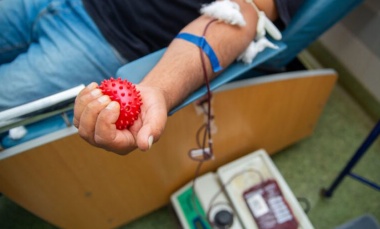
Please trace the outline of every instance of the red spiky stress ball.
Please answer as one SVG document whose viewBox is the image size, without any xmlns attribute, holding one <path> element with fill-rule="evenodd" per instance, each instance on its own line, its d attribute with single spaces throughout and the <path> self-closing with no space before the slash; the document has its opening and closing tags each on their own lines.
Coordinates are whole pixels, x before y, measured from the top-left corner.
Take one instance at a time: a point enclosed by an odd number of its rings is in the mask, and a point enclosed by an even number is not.
<svg viewBox="0 0 380 229">
<path fill-rule="evenodd" d="M 136 89 L 135 85 L 130 82 L 126 80 L 122 80 L 121 78 L 116 79 L 112 78 L 108 79 L 102 81 L 99 87 L 102 90 L 103 94 L 108 95 L 112 101 L 117 101 L 120 105 L 120 114 L 118 119 L 116 122 L 116 128 L 120 130 L 126 129 L 133 125 L 134 121 L 138 119 L 138 115 L 140 114 L 141 110 L 140 108 L 142 104 L 141 100 L 140 92 Z"/>
</svg>

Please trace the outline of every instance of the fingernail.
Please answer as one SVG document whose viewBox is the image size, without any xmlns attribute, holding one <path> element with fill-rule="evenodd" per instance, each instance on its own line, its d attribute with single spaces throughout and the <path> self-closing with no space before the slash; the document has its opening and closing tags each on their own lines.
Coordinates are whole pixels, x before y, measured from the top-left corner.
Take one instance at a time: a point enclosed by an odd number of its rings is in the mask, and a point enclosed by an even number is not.
<svg viewBox="0 0 380 229">
<path fill-rule="evenodd" d="M 148 141 L 148 145 L 149 149 L 151 149 L 153 142 L 154 138 L 153 140 L 153 136 L 149 136 Z"/>
<path fill-rule="evenodd" d="M 97 96 L 101 94 L 102 93 L 100 89 L 94 89 L 96 90 L 92 90 L 91 93 L 93 96 Z"/>
<path fill-rule="evenodd" d="M 107 105 L 106 109 L 110 109 L 110 110 L 114 109 L 117 105 L 117 102 L 111 101 L 113 102 L 111 102 Z"/>
<path fill-rule="evenodd" d="M 103 104 L 109 101 L 110 100 L 108 96 L 104 95 L 100 97 L 99 96 L 98 101 L 102 104 Z"/>
<path fill-rule="evenodd" d="M 97 83 L 94 82 L 90 83 L 87 87 L 87 89 L 91 90 L 97 87 Z"/>
</svg>

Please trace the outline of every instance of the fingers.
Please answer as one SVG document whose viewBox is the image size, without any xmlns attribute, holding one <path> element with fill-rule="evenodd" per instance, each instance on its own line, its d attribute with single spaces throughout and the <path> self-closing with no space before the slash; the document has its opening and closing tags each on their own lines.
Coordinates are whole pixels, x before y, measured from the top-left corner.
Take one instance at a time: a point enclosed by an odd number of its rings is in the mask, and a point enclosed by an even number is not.
<svg viewBox="0 0 380 229">
<path fill-rule="evenodd" d="M 95 129 L 95 125 L 97 121 L 97 118 L 102 109 L 104 109 L 110 102 L 109 96 L 103 95 L 101 91 L 96 83 L 91 83 L 84 89 L 79 93 L 75 101 L 74 113 L 74 117 L 73 124 L 78 128 L 78 132 L 80 136 L 91 144 L 96 145 L 94 137 Z"/>
<path fill-rule="evenodd" d="M 119 103 L 115 102 L 110 102 L 99 114 L 96 121 L 94 137 L 94 141 L 97 146 L 105 149 L 119 154 L 124 155 L 130 152 L 136 148 L 135 138 L 131 132 L 127 130 L 118 131 L 115 124 L 119 116 L 120 112 L 120 107 Z"/>
<path fill-rule="evenodd" d="M 124 130 L 117 130 L 115 125 L 120 113 L 120 105 L 116 102 L 112 102 L 107 95 L 103 95 L 97 84 L 95 83 L 89 85 L 83 90 L 78 95 L 75 102 L 74 113 L 74 125 L 78 128 L 78 132 L 81 137 L 88 142 L 93 145 L 115 153 L 124 155 L 138 148 L 144 151 L 150 149 L 153 143 L 159 139 L 165 127 L 167 118 L 167 110 L 165 101 L 161 91 L 154 88 L 142 87 L 140 91 L 144 93 L 144 104 L 141 108 L 141 113 L 139 117 L 131 128 Z"/>
<path fill-rule="evenodd" d="M 101 96 L 94 100 L 88 103 L 86 107 L 84 108 L 80 118 L 80 123 L 78 128 L 79 134 L 80 136 L 90 143 L 94 145 L 98 145 L 97 144 L 94 138 L 95 136 L 95 129 L 98 118 L 99 115 L 104 108 L 111 102 L 110 98 L 106 95 L 101 95 Z M 96 89 L 92 92 L 95 92 L 100 89 Z"/>
<path fill-rule="evenodd" d="M 120 113 L 120 108 L 119 103 L 110 101 L 109 96 L 103 94 L 96 83 L 92 83 L 80 92 L 76 98 L 74 110 L 74 124 L 78 129 L 78 134 L 85 140 L 92 145 L 120 154 L 125 154 L 137 148 L 133 134 L 127 130 L 120 131 L 116 129 L 116 122 Z"/>
<path fill-rule="evenodd" d="M 79 93 L 75 100 L 74 115 L 73 122 L 74 126 L 78 128 L 79 126 L 80 118 L 84 110 L 88 103 L 100 97 L 101 95 L 100 90 L 93 91 L 98 87 L 98 84 L 94 82 L 90 84 Z"/>
</svg>

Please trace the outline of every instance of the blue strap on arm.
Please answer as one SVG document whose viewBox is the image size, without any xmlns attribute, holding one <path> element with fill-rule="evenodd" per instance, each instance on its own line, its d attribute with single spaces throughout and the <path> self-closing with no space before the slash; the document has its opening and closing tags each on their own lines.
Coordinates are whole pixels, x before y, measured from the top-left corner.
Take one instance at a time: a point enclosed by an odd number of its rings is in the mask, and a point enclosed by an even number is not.
<svg viewBox="0 0 380 229">
<path fill-rule="evenodd" d="M 210 61 L 213 71 L 216 72 L 220 71 L 223 69 L 220 65 L 219 61 L 214 51 L 207 41 L 204 37 L 202 37 L 187 33 L 181 33 L 177 35 L 176 38 L 182 39 L 190 42 L 201 48 L 203 51 L 208 57 Z"/>
</svg>

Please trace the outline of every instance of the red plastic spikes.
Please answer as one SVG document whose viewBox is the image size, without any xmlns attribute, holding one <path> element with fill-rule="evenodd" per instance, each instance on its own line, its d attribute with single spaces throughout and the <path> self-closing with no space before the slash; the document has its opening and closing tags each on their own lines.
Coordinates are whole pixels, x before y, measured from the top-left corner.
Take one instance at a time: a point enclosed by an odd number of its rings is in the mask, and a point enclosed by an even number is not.
<svg viewBox="0 0 380 229">
<path fill-rule="evenodd" d="M 120 114 L 118 119 L 116 123 L 116 128 L 120 130 L 126 129 L 133 125 L 134 121 L 138 119 L 138 115 L 140 114 L 141 110 L 140 108 L 142 104 L 141 100 L 140 92 L 136 89 L 135 85 L 130 82 L 126 80 L 122 80 L 121 78 L 115 79 L 111 77 L 110 79 L 103 80 L 99 87 L 105 95 L 109 96 L 111 100 L 116 101 L 120 104 Z"/>
</svg>

